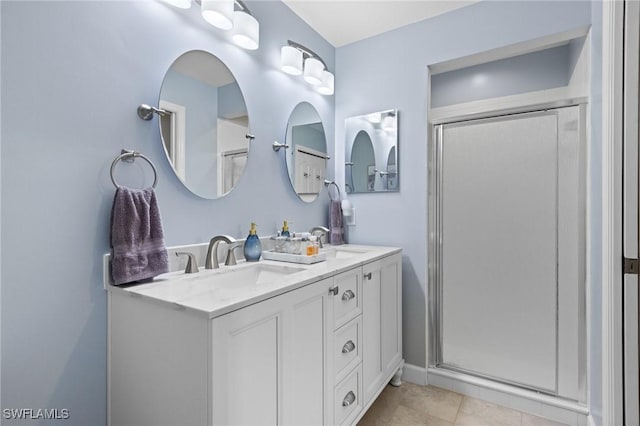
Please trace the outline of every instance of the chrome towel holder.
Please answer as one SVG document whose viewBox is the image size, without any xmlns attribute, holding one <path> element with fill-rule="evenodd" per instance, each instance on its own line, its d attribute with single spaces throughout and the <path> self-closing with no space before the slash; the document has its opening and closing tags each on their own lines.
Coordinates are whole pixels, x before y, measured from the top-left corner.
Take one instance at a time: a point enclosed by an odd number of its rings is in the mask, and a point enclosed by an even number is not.
<svg viewBox="0 0 640 426">
<path fill-rule="evenodd" d="M 111 165 L 110 171 L 110 175 L 112 182 L 117 189 L 120 185 L 116 181 L 114 177 L 114 171 L 116 164 L 120 161 L 133 162 L 136 157 L 142 158 L 144 160 L 150 165 L 154 173 L 154 180 L 152 185 L 152 189 L 156 187 L 158 176 L 156 168 L 152 161 L 144 155 L 138 152 L 131 150 L 122 149 L 121 154 L 117 156 L 114 160 Z"/>
<path fill-rule="evenodd" d="M 324 184 L 327 188 L 328 194 L 330 199 L 333 201 L 341 200 L 342 196 L 339 186 L 334 181 L 328 180 L 324 180 Z M 331 185 L 335 186 L 336 189 L 338 194 L 338 198 L 334 199 L 331 193 Z"/>
</svg>

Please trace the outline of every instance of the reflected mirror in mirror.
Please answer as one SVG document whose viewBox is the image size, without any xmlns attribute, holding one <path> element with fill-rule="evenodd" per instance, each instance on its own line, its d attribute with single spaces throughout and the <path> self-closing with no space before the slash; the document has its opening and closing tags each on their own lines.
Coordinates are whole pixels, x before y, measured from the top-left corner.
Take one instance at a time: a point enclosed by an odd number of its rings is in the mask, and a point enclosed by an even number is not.
<svg viewBox="0 0 640 426">
<path fill-rule="evenodd" d="M 324 128 L 320 116 L 314 107 L 305 101 L 295 107 L 288 120 L 286 135 L 286 162 L 289 176 L 293 189 L 302 201 L 309 202 L 314 201 L 324 186 L 327 161 L 327 146 Z"/>
<path fill-rule="evenodd" d="M 190 191 L 203 198 L 214 199 L 225 195 L 235 187 L 245 167 L 249 151 L 249 121 L 244 97 L 233 75 L 225 64 L 215 56 L 205 51 L 195 50 L 185 53 L 175 60 L 165 75 L 160 92 L 159 108 L 170 113 L 160 115 L 160 128 L 162 140 L 167 157 L 177 176 Z"/>
<path fill-rule="evenodd" d="M 398 191 L 398 139 L 397 135 L 398 111 L 394 109 L 357 116 L 346 119 L 345 160 L 345 188 L 348 193 L 385 192 Z"/>
</svg>

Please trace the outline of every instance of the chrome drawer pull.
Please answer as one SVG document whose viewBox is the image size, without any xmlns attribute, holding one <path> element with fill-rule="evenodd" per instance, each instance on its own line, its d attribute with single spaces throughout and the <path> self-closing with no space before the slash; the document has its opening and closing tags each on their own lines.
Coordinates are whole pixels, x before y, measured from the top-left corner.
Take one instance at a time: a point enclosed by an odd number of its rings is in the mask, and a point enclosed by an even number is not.
<svg viewBox="0 0 640 426">
<path fill-rule="evenodd" d="M 348 407 L 355 402 L 356 398 L 356 397 L 353 391 L 349 391 L 343 400 L 342 405 L 344 407 Z"/>
<path fill-rule="evenodd" d="M 353 351 L 356 347 L 356 345 L 352 342 L 354 341 L 348 340 L 350 341 L 346 342 L 342 349 L 342 353 L 345 354 L 347 354 Z"/>
<path fill-rule="evenodd" d="M 339 287 L 338 286 L 334 286 L 329 289 L 329 295 L 333 295 L 334 296 L 338 295 L 339 291 Z"/>
<path fill-rule="evenodd" d="M 373 279 L 372 278 L 372 273 L 370 272 L 365 274 L 364 273 L 364 278 L 368 279 L 369 280 Z"/>
<path fill-rule="evenodd" d="M 343 301 L 348 301 L 356 297 L 352 290 L 348 290 L 344 292 L 342 298 Z"/>
</svg>

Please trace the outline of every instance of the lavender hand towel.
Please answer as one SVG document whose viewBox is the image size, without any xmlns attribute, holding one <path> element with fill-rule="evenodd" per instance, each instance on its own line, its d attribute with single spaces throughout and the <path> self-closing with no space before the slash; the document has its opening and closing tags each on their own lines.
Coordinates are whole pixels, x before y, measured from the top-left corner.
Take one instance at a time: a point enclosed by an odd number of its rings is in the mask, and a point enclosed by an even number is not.
<svg viewBox="0 0 640 426">
<path fill-rule="evenodd" d="M 168 253 L 164 244 L 163 232 L 156 194 L 152 188 L 142 190 L 118 187 L 115 194 L 111 215 L 111 273 L 114 284 L 117 285 L 147 279 L 169 271 Z"/>
<path fill-rule="evenodd" d="M 329 243 L 333 245 L 339 245 L 344 243 L 343 235 L 344 231 L 343 224 L 343 214 L 340 200 L 330 200 L 329 223 Z"/>
</svg>

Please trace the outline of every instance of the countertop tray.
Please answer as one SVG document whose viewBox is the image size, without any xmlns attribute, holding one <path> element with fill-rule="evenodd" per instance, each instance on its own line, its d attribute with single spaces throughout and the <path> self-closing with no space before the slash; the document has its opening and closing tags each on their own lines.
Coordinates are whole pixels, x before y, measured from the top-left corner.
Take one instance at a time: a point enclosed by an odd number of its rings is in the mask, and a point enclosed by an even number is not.
<svg viewBox="0 0 640 426">
<path fill-rule="evenodd" d="M 311 264 L 323 261 L 327 259 L 326 253 L 321 253 L 314 255 L 309 256 L 277 252 L 273 251 L 263 251 L 262 255 L 263 259 L 267 260 L 271 260 L 303 264 Z"/>
</svg>

